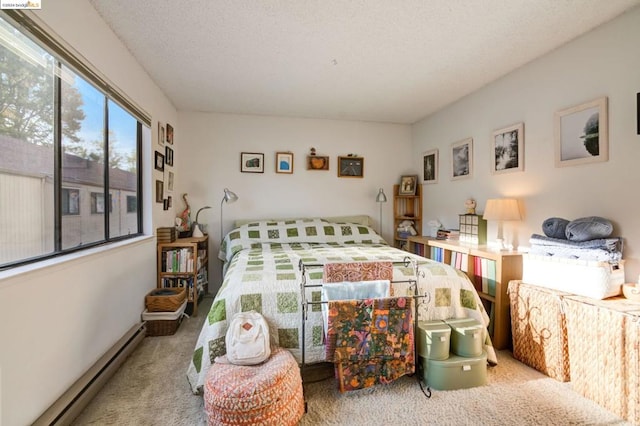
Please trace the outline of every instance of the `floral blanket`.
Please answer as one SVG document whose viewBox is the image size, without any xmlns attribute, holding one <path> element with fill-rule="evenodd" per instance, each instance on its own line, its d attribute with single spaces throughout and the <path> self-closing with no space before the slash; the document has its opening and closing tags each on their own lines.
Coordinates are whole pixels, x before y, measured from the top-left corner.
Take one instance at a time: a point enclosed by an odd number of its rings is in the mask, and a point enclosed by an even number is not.
<svg viewBox="0 0 640 426">
<path fill-rule="evenodd" d="M 418 293 L 425 296 L 417 299 L 419 320 L 471 317 L 488 326 L 489 318 L 476 291 L 466 275 L 448 265 L 432 261 L 389 246 L 372 228 L 360 225 L 331 223 L 319 220 L 297 220 L 281 222 L 256 222 L 243 225 L 229 233 L 224 240 L 218 257 L 225 262 L 223 283 L 213 302 L 195 346 L 187 374 L 193 392 L 198 393 L 202 390 L 207 372 L 216 357 L 225 354 L 225 336 L 229 321 L 235 312 L 255 310 L 263 315 L 269 324 L 273 343 L 290 351 L 300 363 L 304 344 L 306 364 L 325 361 L 325 334 L 321 304 L 315 304 L 308 307 L 303 343 L 302 320 L 302 272 L 299 267 L 300 263 L 319 266 L 305 268 L 306 279 L 305 298 L 309 301 L 321 301 L 323 277 L 323 265 L 334 262 L 360 262 L 384 260 L 398 262 L 408 257 L 417 261 L 419 273 L 417 277 Z M 417 278 L 414 267 L 393 266 L 393 281 L 404 281 Z M 394 286 L 394 296 L 412 296 L 415 291 L 407 283 Z M 485 347 L 490 363 L 498 362 L 488 335 Z"/>
<path fill-rule="evenodd" d="M 327 332 L 327 359 L 333 361 L 336 366 L 336 374 L 341 392 L 369 387 L 378 384 L 387 384 L 406 374 L 412 374 L 415 370 L 414 348 L 413 297 L 408 297 L 355 300 L 329 301 L 329 324 Z"/>
</svg>

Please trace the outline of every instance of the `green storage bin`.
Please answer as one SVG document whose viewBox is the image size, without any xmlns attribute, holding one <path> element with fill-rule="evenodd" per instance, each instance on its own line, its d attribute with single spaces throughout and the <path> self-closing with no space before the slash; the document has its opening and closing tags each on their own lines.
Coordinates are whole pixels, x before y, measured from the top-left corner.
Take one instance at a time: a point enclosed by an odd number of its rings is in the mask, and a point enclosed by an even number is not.
<svg viewBox="0 0 640 426">
<path fill-rule="evenodd" d="M 432 321 L 419 321 L 417 332 L 417 348 L 419 356 L 429 359 L 443 360 L 449 358 L 451 329 L 447 324 L 440 320 Z"/>
<path fill-rule="evenodd" d="M 470 388 L 485 385 L 487 382 L 487 357 L 486 352 L 482 352 L 480 356 L 474 357 L 463 357 L 452 354 L 447 360 L 435 360 L 429 359 L 425 360 L 426 364 L 426 370 L 423 363 L 422 376 L 427 385 L 436 390 L 453 390 Z"/>
<path fill-rule="evenodd" d="M 475 319 L 467 318 L 459 319 L 448 319 L 444 321 L 451 327 L 451 352 L 457 355 L 465 357 L 479 357 L 482 353 L 486 330 L 484 326 Z"/>
</svg>

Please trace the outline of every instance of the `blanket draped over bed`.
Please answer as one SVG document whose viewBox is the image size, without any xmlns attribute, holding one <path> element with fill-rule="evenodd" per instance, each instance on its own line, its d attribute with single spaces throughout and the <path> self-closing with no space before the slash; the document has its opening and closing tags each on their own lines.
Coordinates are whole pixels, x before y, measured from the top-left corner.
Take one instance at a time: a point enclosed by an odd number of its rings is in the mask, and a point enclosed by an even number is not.
<svg viewBox="0 0 640 426">
<path fill-rule="evenodd" d="M 290 351 L 300 363 L 302 345 L 305 345 L 305 362 L 309 363 L 325 361 L 325 333 L 321 304 L 316 304 L 309 307 L 303 343 L 302 327 L 302 274 L 299 263 L 322 266 L 306 268 L 306 300 L 321 301 L 324 264 L 336 262 L 400 261 L 410 257 L 418 266 L 418 276 L 413 266 L 393 266 L 393 281 L 417 280 L 418 294 L 426 296 L 417 299 L 419 320 L 471 317 L 488 326 L 489 318 L 472 284 L 466 275 L 450 266 L 423 258 L 390 246 L 371 227 L 347 223 L 332 223 L 316 219 L 246 223 L 226 235 L 218 256 L 225 262 L 223 283 L 213 302 L 197 341 L 187 373 L 193 393 L 201 392 L 207 372 L 215 357 L 226 354 L 225 337 L 229 320 L 235 312 L 255 310 L 263 315 L 269 324 L 273 343 Z M 394 285 L 394 296 L 413 296 L 414 292 L 408 283 Z M 485 346 L 490 364 L 495 364 L 498 359 L 487 335 Z M 319 284 L 315 288 L 308 284 Z"/>
</svg>

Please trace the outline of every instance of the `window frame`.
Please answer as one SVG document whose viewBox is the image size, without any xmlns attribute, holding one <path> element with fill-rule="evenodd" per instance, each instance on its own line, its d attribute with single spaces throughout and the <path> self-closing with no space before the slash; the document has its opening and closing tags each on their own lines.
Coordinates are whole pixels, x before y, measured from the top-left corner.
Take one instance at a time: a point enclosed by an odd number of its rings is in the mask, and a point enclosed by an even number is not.
<svg viewBox="0 0 640 426">
<path fill-rule="evenodd" d="M 103 199 L 110 204 L 108 210 L 104 212 L 105 237 L 98 241 L 71 248 L 61 248 L 62 217 L 79 217 L 82 209 L 81 191 L 62 182 L 62 164 L 61 103 L 61 83 L 60 72 L 55 76 L 54 87 L 54 134 L 53 138 L 54 148 L 54 196 L 54 234 L 53 251 L 44 254 L 9 262 L 0 265 L 0 271 L 7 270 L 28 264 L 123 241 L 136 238 L 144 235 L 144 226 L 143 149 L 142 144 L 144 125 L 150 128 L 151 122 L 150 116 L 90 65 L 83 62 L 82 57 L 66 46 L 29 17 L 29 11 L 13 10 L 0 10 L 0 17 L 9 23 L 53 57 L 59 71 L 62 66 L 67 67 L 101 93 L 104 97 L 104 111 L 106 119 L 104 123 L 106 156 Z M 135 213 L 137 217 L 136 223 L 137 231 L 123 235 L 109 237 L 109 214 L 113 211 L 109 184 L 108 139 L 109 130 L 108 111 L 109 101 L 114 102 L 136 120 L 136 182 L 137 188 L 136 199 L 136 211 L 128 212 L 128 202 L 126 208 L 128 213 Z M 78 190 L 78 208 L 76 213 L 63 213 L 63 191 Z"/>
</svg>

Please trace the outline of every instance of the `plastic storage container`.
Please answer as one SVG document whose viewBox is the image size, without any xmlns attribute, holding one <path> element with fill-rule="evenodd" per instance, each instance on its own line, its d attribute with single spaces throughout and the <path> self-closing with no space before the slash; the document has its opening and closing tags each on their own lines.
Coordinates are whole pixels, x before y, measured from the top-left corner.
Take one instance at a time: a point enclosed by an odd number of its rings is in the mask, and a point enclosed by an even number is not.
<svg viewBox="0 0 640 426">
<path fill-rule="evenodd" d="M 476 320 L 468 318 L 462 318 L 460 319 L 448 319 L 444 321 L 451 327 L 451 352 L 457 355 L 465 357 L 477 357 L 481 355 L 483 351 L 483 345 L 485 338 L 485 334 L 486 330 L 484 326 Z"/>
<path fill-rule="evenodd" d="M 418 322 L 417 337 L 417 347 L 419 356 L 428 359 L 443 360 L 449 358 L 451 329 L 447 324 L 439 320 L 432 321 L 422 321 Z"/>
<path fill-rule="evenodd" d="M 480 356 L 472 357 L 463 357 L 452 354 L 447 360 L 436 360 L 428 359 L 423 361 L 423 376 L 425 383 L 432 388 L 438 390 L 453 390 L 470 388 L 485 385 L 487 382 L 487 357 L 486 352 L 482 352 Z M 424 367 L 424 363 L 426 363 L 426 370 Z"/>
</svg>

